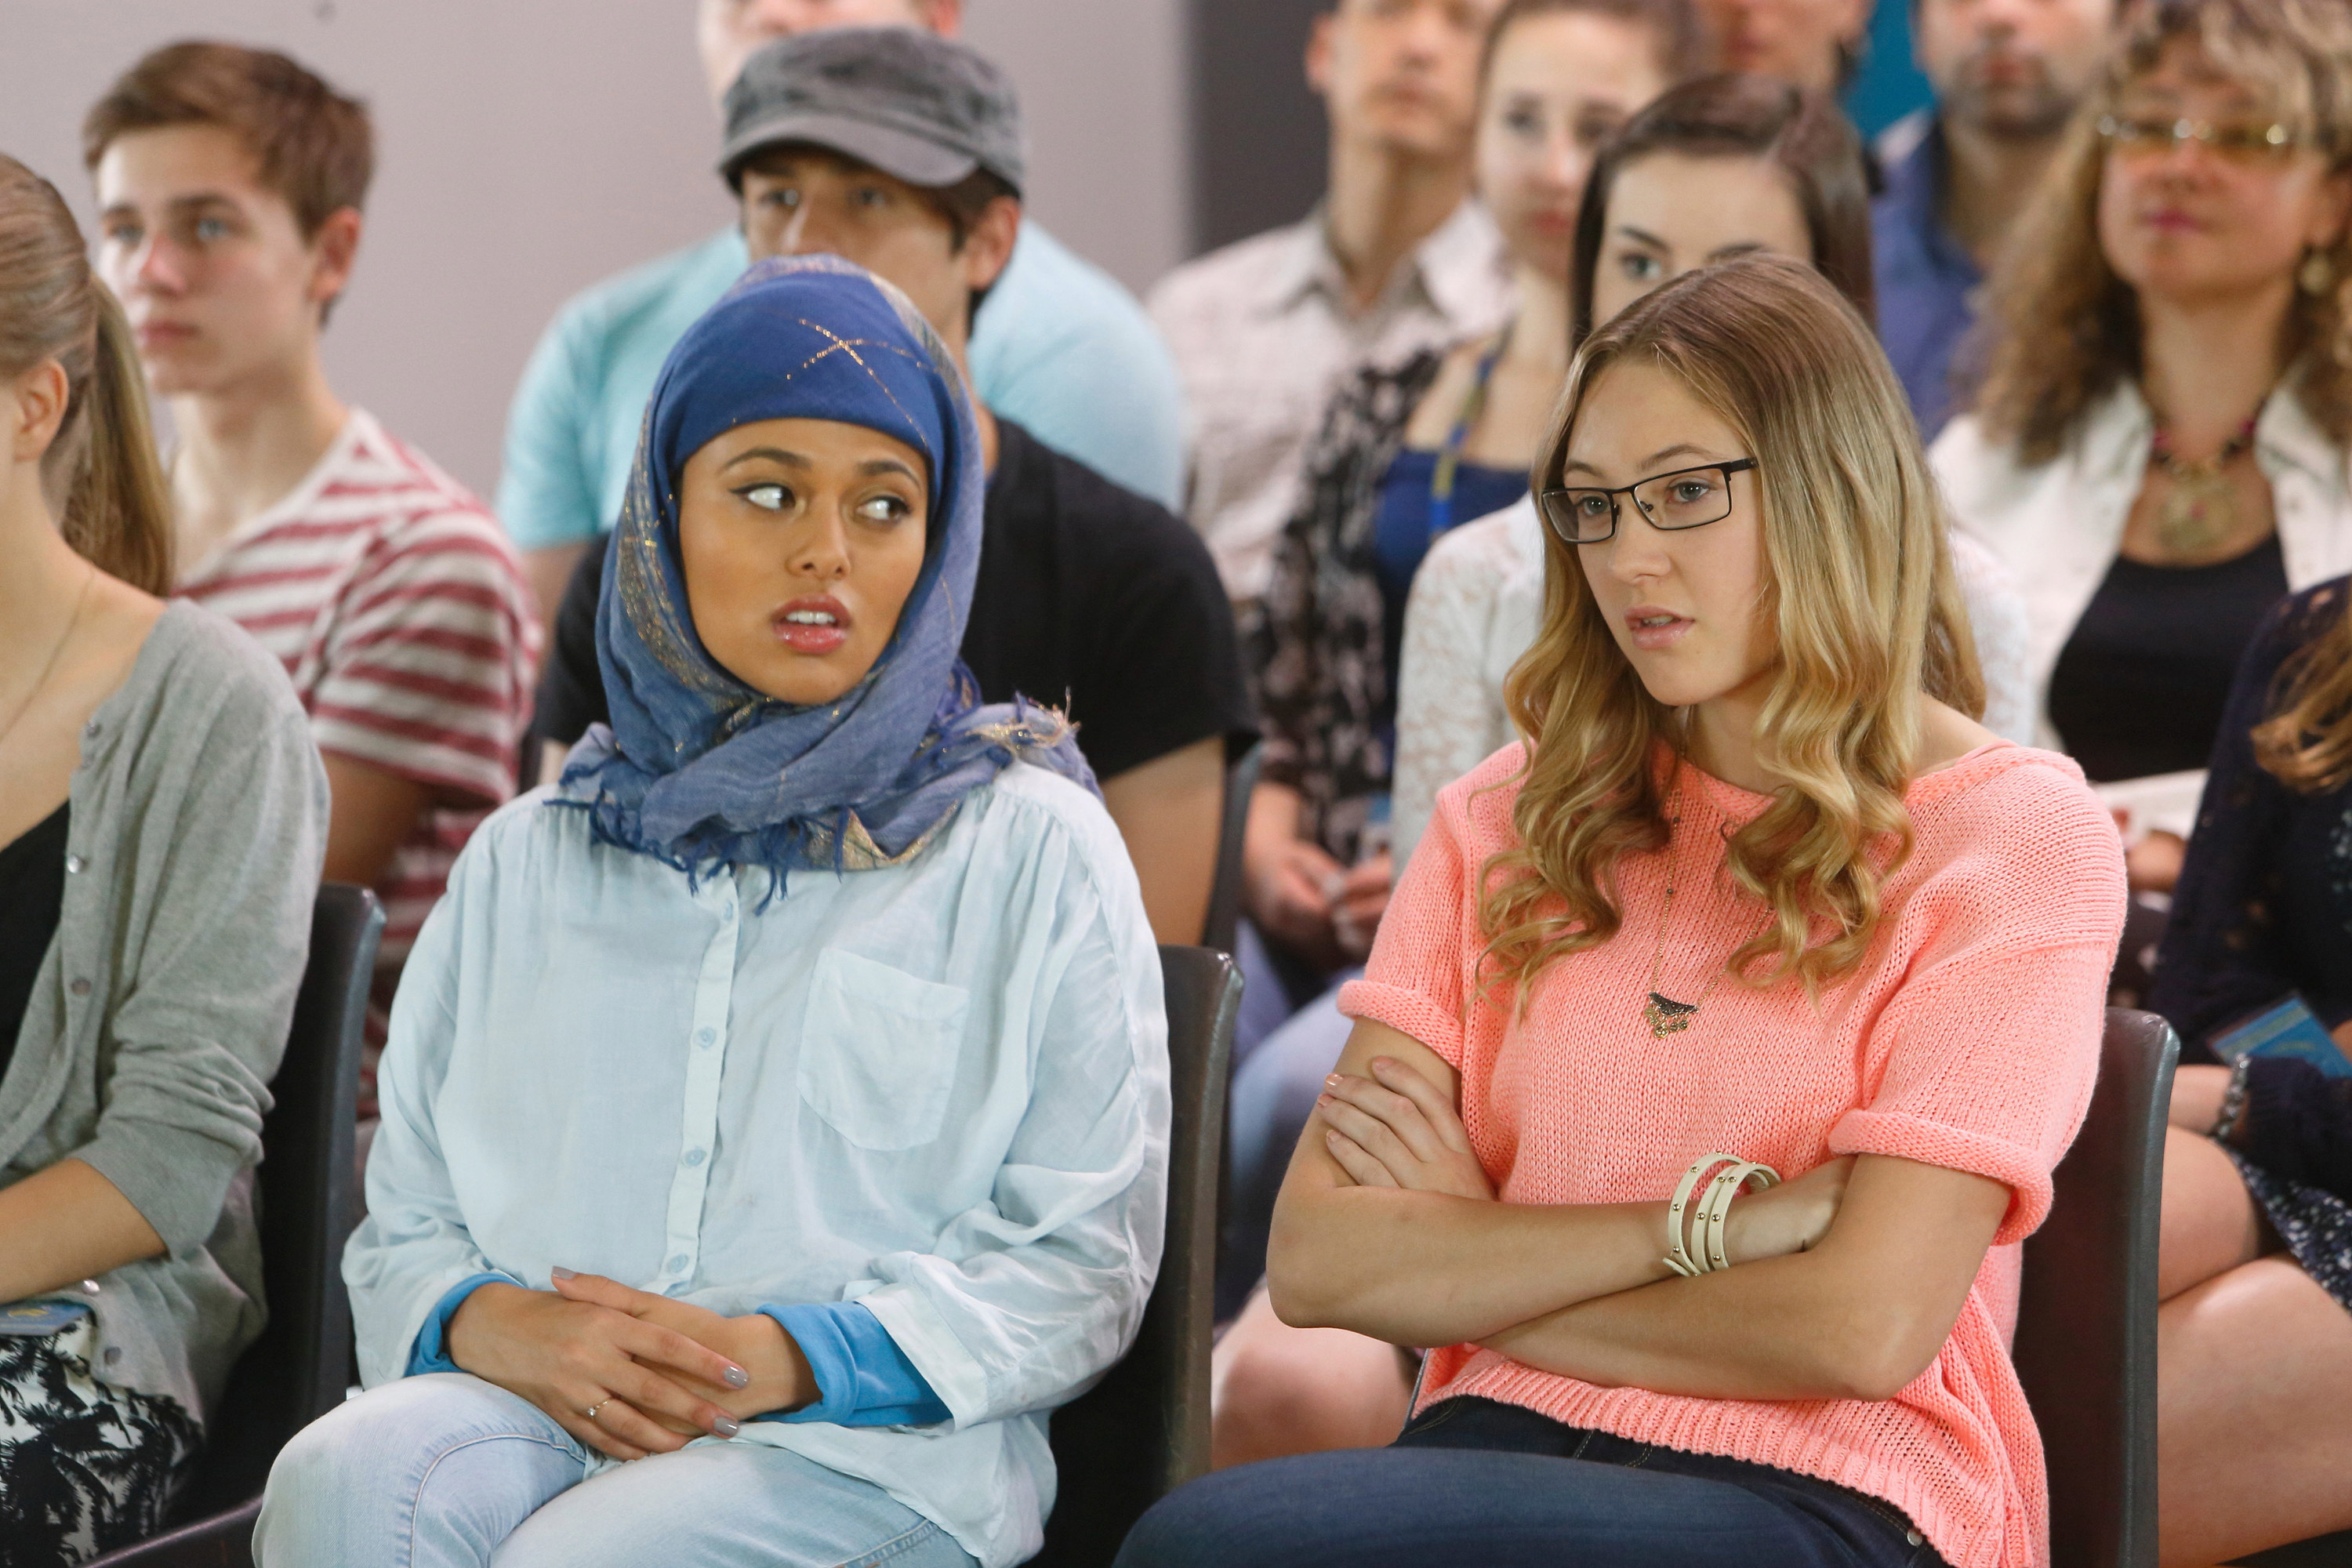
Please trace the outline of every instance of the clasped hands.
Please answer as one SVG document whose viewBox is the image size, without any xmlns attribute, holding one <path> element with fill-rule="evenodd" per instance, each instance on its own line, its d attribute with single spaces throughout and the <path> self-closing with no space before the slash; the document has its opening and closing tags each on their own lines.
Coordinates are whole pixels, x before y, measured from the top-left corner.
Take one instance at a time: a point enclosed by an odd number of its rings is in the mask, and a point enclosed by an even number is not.
<svg viewBox="0 0 2352 1568">
<path fill-rule="evenodd" d="M 460 1368 L 530 1400 L 582 1443 L 625 1461 L 678 1449 L 703 1435 L 731 1438 L 746 1418 L 810 1404 L 819 1393 L 805 1356 L 779 1323 L 763 1312 L 730 1317 L 594 1276 L 558 1268 L 551 1293 L 503 1283 L 485 1284 L 470 1293 L 450 1321 L 447 1335 L 449 1356 Z"/>
<path fill-rule="evenodd" d="M 1390 1057 L 1374 1057 L 1370 1078 L 1334 1073 L 1316 1103 L 1323 1142 L 1349 1182 L 1356 1185 L 1436 1193 L 1475 1201 L 1496 1201 L 1496 1193 L 1449 1094 L 1419 1072 Z M 1826 1234 L 1843 1197 L 1853 1158 L 1844 1155 L 1759 1194 L 1744 1195 L 1733 1203 L 1725 1228 L 1726 1253 L 1735 1265 L 1808 1250 Z M 1660 1199 L 1660 1259 L 1666 1250 L 1664 1199 Z M 1661 1261 L 1659 1278 L 1672 1277 Z"/>
</svg>

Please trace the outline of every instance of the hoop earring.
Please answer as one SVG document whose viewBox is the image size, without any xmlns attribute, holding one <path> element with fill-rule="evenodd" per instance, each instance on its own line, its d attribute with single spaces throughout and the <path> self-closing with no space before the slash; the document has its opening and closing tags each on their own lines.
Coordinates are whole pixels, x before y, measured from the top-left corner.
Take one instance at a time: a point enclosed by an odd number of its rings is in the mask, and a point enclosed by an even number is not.
<svg viewBox="0 0 2352 1568">
<path fill-rule="evenodd" d="M 2295 275 L 2298 287 L 2305 293 L 2315 296 L 2326 294 L 2336 284 L 2336 270 L 2332 258 L 2326 250 L 2315 247 L 2308 250 Z"/>
</svg>

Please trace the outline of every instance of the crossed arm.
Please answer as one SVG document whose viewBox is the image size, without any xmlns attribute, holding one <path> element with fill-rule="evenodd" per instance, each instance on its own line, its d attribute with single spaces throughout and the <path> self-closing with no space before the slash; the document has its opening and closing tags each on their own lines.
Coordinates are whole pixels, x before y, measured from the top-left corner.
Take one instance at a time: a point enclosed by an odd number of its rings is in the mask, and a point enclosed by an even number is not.
<svg viewBox="0 0 2352 1568">
<path fill-rule="evenodd" d="M 1601 1385 L 1722 1399 L 1889 1398 L 1931 1365 L 1949 1333 L 2011 1201 L 2006 1184 L 1971 1174 L 1887 1156 L 1844 1157 L 1732 1205 L 1726 1241 L 1735 1269 L 1684 1279 L 1665 1267 L 1667 1203 L 1549 1205 L 1497 1202 L 1458 1118 L 1458 1078 L 1442 1058 L 1399 1030 L 1360 1020 L 1294 1158 L 1276 1210 L 1267 1277 L 1276 1310 L 1293 1325 L 1340 1327 L 1407 1345 L 1480 1343 L 1531 1366 Z"/>
</svg>

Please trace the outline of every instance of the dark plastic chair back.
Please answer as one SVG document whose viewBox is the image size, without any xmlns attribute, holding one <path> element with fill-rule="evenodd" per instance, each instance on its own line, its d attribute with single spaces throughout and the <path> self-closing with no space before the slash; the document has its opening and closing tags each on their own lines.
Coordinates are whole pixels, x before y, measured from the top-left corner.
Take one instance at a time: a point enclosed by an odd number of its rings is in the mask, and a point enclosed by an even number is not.
<svg viewBox="0 0 2352 1568">
<path fill-rule="evenodd" d="M 2352 1568 L 2352 1531 L 2343 1531 L 2268 1549 L 2231 1560 L 2242 1568 Z"/>
<path fill-rule="evenodd" d="M 1234 1020 L 1242 988 L 1238 969 L 1227 954 L 1201 948 L 1162 945 L 1172 1104 L 1166 1242 L 1160 1271 L 1133 1349 L 1096 1386 L 1051 1417 L 1050 1436 L 1058 1472 L 1057 1500 L 1033 1568 L 1107 1568 L 1134 1522 L 1161 1496 L 1206 1471 L 1209 1444 L 1209 1384 L 1217 1188 Z"/>
<path fill-rule="evenodd" d="M 97 1559 L 89 1568 L 234 1568 L 249 1563 L 249 1535 L 257 1499 L 278 1452 L 299 1429 L 341 1403 L 348 1384 L 352 1330 L 340 1260 L 355 1207 L 353 1108 L 368 990 L 385 916 L 373 893 L 363 889 L 328 883 L 315 902 L 310 957 L 294 1011 L 286 1052 L 270 1089 L 276 1103 L 264 1121 L 257 1195 L 268 1321 L 263 1335 L 243 1353 L 208 1426 L 206 1447 L 174 1513 L 184 1523 L 163 1535 Z"/>
<path fill-rule="evenodd" d="M 1250 798 L 1259 773 L 1263 747 L 1255 743 L 1228 771 L 1217 862 L 1202 942 L 1207 948 L 1228 953 L 1235 952 L 1243 889 L 1243 853 Z"/>
<path fill-rule="evenodd" d="M 2099 1076 L 2083 1128 L 2055 1173 L 2055 1202 L 2047 1221 L 2026 1244 L 2014 1360 L 2042 1437 L 2049 1479 L 2053 1561 L 2074 1568 L 2152 1568 L 2157 1562 L 2157 1275 L 2164 1141 L 2179 1041 L 2166 1021 L 2149 1013 L 2108 1009 Z"/>
</svg>

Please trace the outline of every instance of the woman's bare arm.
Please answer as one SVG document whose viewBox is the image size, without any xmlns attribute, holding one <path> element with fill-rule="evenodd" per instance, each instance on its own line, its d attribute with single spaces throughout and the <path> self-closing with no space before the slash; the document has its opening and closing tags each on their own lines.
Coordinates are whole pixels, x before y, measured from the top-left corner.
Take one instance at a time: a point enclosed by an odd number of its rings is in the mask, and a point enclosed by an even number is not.
<svg viewBox="0 0 2352 1568">
<path fill-rule="evenodd" d="M 163 1240 L 136 1206 L 98 1170 L 79 1160 L 68 1156 L 0 1192 L 0 1303 L 57 1290 L 165 1251 Z"/>
<path fill-rule="evenodd" d="M 1857 1158 L 1841 1207 L 1821 1244 L 1808 1251 L 1587 1300 L 1485 1339 L 1484 1343 L 1528 1365 L 1605 1386 L 1635 1386 L 1661 1393 L 1727 1399 L 1889 1398 L 1929 1367 L 1948 1338 L 2011 1199 L 2008 1186 L 1987 1178 L 1890 1156 Z"/>
<path fill-rule="evenodd" d="M 1401 1344 L 1443 1345 L 1483 1339 L 1566 1307 L 1675 1278 L 1664 1263 L 1666 1200 L 1616 1205 L 1541 1205 L 1494 1202 L 1452 1108 L 1459 1102 L 1456 1075 L 1433 1050 L 1385 1025 L 1359 1020 L 1337 1071 L 1342 1085 L 1301 1136 L 1275 1212 L 1267 1280 L 1276 1313 L 1294 1326 L 1341 1327 Z M 1795 1184 L 1736 1204 L 1727 1242 L 1732 1257 L 1742 1259 L 1794 1248 L 1822 1232 L 1835 1206 L 1835 1192 Z M 1381 1178 L 1360 1161 L 1391 1133 L 1391 1122 L 1431 1148 L 1419 1164 L 1424 1190 L 1363 1183 L 1341 1161 L 1346 1151 L 1372 1183 Z M 1401 1070 L 1427 1080 L 1431 1114 L 1417 1116 L 1402 1092 Z M 1385 1122 L 1339 1096 L 1383 1110 Z M 1412 1161 L 1413 1152 L 1392 1147 L 1391 1161 Z"/>
</svg>

